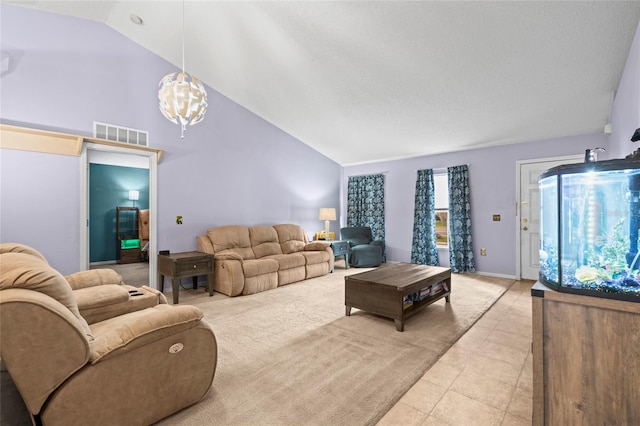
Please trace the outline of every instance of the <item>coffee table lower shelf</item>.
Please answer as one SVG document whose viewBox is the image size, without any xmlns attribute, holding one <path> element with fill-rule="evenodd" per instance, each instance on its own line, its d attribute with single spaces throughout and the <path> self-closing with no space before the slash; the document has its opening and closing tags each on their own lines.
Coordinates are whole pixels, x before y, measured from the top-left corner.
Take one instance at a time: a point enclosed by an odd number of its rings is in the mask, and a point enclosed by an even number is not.
<svg viewBox="0 0 640 426">
<path fill-rule="evenodd" d="M 423 307 L 431 304 L 443 298 L 450 304 L 451 284 L 450 269 L 446 268 L 407 264 L 395 264 L 372 271 L 345 277 L 345 312 L 348 317 L 351 313 L 351 308 L 356 308 L 388 318 L 394 319 L 397 331 L 404 331 L 404 323 L 406 319 Z M 442 291 L 417 302 L 406 308 L 404 306 L 404 297 L 442 281 L 444 285 Z"/>
</svg>

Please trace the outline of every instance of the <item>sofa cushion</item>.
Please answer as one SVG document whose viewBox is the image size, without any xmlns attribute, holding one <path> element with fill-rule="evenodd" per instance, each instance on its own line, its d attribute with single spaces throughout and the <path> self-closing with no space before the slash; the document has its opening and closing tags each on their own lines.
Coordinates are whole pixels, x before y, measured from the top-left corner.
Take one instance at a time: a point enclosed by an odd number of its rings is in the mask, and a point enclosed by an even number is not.
<svg viewBox="0 0 640 426">
<path fill-rule="evenodd" d="M 244 259 L 254 259 L 255 256 L 251 246 L 248 227 L 235 225 L 226 226 L 211 228 L 206 232 L 213 245 L 214 253 L 229 250 L 240 255 Z"/>
<path fill-rule="evenodd" d="M 92 325 L 97 338 L 91 345 L 92 353 L 89 361 L 94 364 L 109 357 L 131 351 L 150 342 L 157 341 L 165 337 L 178 334 L 187 329 L 194 327 L 202 319 L 203 314 L 198 308 L 188 305 L 173 306 L 165 305 L 159 305 L 111 318 Z"/>
<path fill-rule="evenodd" d="M 245 279 L 249 277 L 255 277 L 255 276 L 277 272 L 279 265 L 277 261 L 273 259 L 252 259 L 248 260 L 245 260 L 242 265 L 245 277 Z"/>
<path fill-rule="evenodd" d="M 306 260 L 307 265 L 313 264 L 324 263 L 328 263 L 331 256 L 328 251 L 304 251 L 299 254 L 304 256 Z"/>
<path fill-rule="evenodd" d="M 91 288 L 83 288 L 76 290 L 74 294 L 78 305 L 79 309 L 86 309 L 97 308 L 127 302 L 130 297 L 129 291 L 122 285 L 107 284 Z"/>
<path fill-rule="evenodd" d="M 306 278 L 306 266 L 301 266 L 293 268 L 278 271 L 278 286 L 281 286 L 302 281 Z"/>
<path fill-rule="evenodd" d="M 242 295 L 248 295 L 257 293 L 277 288 L 278 284 L 278 272 L 273 272 L 265 274 L 250 277 L 246 277 L 244 286 L 242 290 Z"/>
<path fill-rule="evenodd" d="M 350 254 L 350 263 L 355 267 L 378 267 L 382 262 L 382 247 L 379 245 L 359 245 L 352 248 Z"/>
<path fill-rule="evenodd" d="M 354 227 L 347 227 L 341 228 L 341 236 L 342 240 L 348 240 L 350 243 L 350 247 L 363 244 L 368 245 L 372 240 L 372 232 L 370 227 L 364 226 L 358 226 Z"/>
<path fill-rule="evenodd" d="M 279 266 L 278 271 L 290 269 L 306 265 L 306 259 L 302 254 L 294 253 L 290 254 L 285 254 L 275 255 L 267 257 L 269 259 L 273 259 L 277 261 Z"/>
<path fill-rule="evenodd" d="M 101 287 L 118 287 L 120 293 L 122 289 L 127 292 L 127 299 L 122 298 L 121 302 L 117 302 L 115 295 L 111 298 L 107 295 L 105 289 L 100 289 L 98 299 L 94 299 L 88 289 L 84 289 L 73 291 L 78 301 L 78 307 L 81 314 L 91 326 L 91 325 L 101 321 L 128 313 L 141 310 L 161 304 L 166 304 L 166 297 L 157 290 L 147 286 L 143 286 L 139 288 L 128 285 L 117 286 L 107 285 Z"/>
<path fill-rule="evenodd" d="M 282 255 L 282 250 L 278 240 L 278 236 L 276 230 L 271 226 L 255 226 L 249 228 L 249 233 L 251 245 L 256 259 L 259 259 L 266 256 L 277 255 Z"/>
<path fill-rule="evenodd" d="M 0 290 L 12 288 L 21 288 L 40 292 L 54 299 L 66 307 L 76 317 L 88 340 L 93 340 L 93 336 L 86 320 L 80 315 L 75 296 L 67 280 L 57 271 L 49 266 L 47 262 L 31 254 L 10 252 L 1 254 L 2 274 L 0 274 Z"/>
<path fill-rule="evenodd" d="M 304 242 L 295 240 L 292 240 L 281 243 L 281 247 L 284 254 L 296 253 L 301 251 L 304 250 L 305 244 Z"/>
<path fill-rule="evenodd" d="M 315 241 L 309 243 L 305 245 L 304 250 L 307 251 L 316 251 L 314 250 L 321 251 L 326 250 L 326 248 L 330 246 L 330 242 L 320 241 Z"/>
<path fill-rule="evenodd" d="M 124 283 L 121 275 L 114 270 L 105 268 L 103 269 L 96 269 L 81 271 L 65 276 L 67 281 L 73 290 L 77 290 L 90 287 L 94 287 L 104 285 L 123 285 Z"/>
<path fill-rule="evenodd" d="M 18 243 L 13 243 L 4 243 L 0 244 L 0 254 L 7 253 L 22 253 L 29 254 L 38 258 L 48 263 L 46 259 L 40 252 L 33 248 L 24 244 Z"/>
<path fill-rule="evenodd" d="M 299 252 L 304 250 L 305 244 L 309 242 L 307 236 L 302 227 L 292 224 L 282 224 L 280 225 L 275 225 L 272 227 L 276 230 L 281 247 L 284 254 Z"/>
<path fill-rule="evenodd" d="M 364 245 L 368 245 L 370 244 L 370 240 L 363 238 L 354 238 L 348 241 L 351 248 L 358 246 Z"/>
<path fill-rule="evenodd" d="M 330 272 L 330 267 L 328 263 L 324 262 L 325 263 L 308 264 L 305 268 L 306 273 L 304 278 L 308 279 L 325 275 Z"/>
</svg>

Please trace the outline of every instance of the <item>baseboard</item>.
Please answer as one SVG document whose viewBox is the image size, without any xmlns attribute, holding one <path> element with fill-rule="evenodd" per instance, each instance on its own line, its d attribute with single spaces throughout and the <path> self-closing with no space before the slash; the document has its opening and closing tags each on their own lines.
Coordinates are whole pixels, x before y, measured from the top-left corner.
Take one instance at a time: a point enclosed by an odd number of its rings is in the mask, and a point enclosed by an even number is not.
<svg viewBox="0 0 640 426">
<path fill-rule="evenodd" d="M 494 277 L 499 278 L 513 279 L 515 280 L 516 279 L 515 275 L 501 274 L 492 273 L 488 272 L 482 272 L 476 271 L 475 273 L 479 275 Z"/>
<path fill-rule="evenodd" d="M 118 263 L 114 260 L 110 260 L 112 261 L 106 261 L 90 262 L 90 267 L 92 266 L 105 265 L 109 264 L 109 265 L 113 264 L 117 264 Z"/>
</svg>

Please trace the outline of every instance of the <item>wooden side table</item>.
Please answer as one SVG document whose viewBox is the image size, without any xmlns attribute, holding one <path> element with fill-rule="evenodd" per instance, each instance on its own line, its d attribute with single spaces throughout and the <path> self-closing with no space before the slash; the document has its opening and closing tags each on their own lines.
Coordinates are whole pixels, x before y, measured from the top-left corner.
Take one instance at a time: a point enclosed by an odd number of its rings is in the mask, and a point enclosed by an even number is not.
<svg viewBox="0 0 640 426">
<path fill-rule="evenodd" d="M 172 281 L 173 304 L 178 304 L 179 296 L 179 284 L 181 278 L 192 277 L 193 288 L 197 290 L 197 276 L 202 275 L 207 275 L 207 288 L 211 297 L 214 292 L 214 280 L 213 255 L 195 251 L 190 252 L 172 253 L 169 255 L 158 255 L 158 289 L 163 293 L 164 281 L 164 276 L 170 277 Z"/>
<path fill-rule="evenodd" d="M 330 241 L 332 250 L 334 254 L 334 258 L 341 257 L 339 256 L 344 256 L 345 260 L 345 269 L 349 269 L 349 256 L 350 252 L 349 241 L 334 240 L 336 241 Z"/>
</svg>

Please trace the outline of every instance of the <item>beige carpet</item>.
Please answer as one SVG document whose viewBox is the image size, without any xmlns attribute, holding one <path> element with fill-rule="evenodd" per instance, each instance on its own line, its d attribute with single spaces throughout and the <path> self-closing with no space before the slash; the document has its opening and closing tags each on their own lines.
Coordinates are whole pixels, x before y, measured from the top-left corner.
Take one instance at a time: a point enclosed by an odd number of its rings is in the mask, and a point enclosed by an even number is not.
<svg viewBox="0 0 640 426">
<path fill-rule="evenodd" d="M 140 287 L 143 285 L 149 285 L 149 262 L 136 262 L 138 263 L 122 264 L 109 264 L 91 265 L 89 269 L 112 269 L 118 272 L 122 276 L 125 283 L 133 286 Z"/>
<path fill-rule="evenodd" d="M 162 421 L 162 425 L 374 425 L 451 345 L 510 287 L 514 280 L 453 273 L 451 303 L 447 305 L 443 299 L 425 308 L 405 322 L 405 332 L 397 332 L 393 321 L 354 309 L 350 317 L 345 317 L 344 298 L 344 275 L 365 271 L 351 268 L 347 271 L 338 268 L 333 274 L 249 296 L 230 298 L 216 293 L 211 299 L 203 290 L 180 290 L 180 304 L 190 303 L 201 308 L 217 339 L 219 347 L 218 367 L 211 391 L 201 402 Z"/>
</svg>

